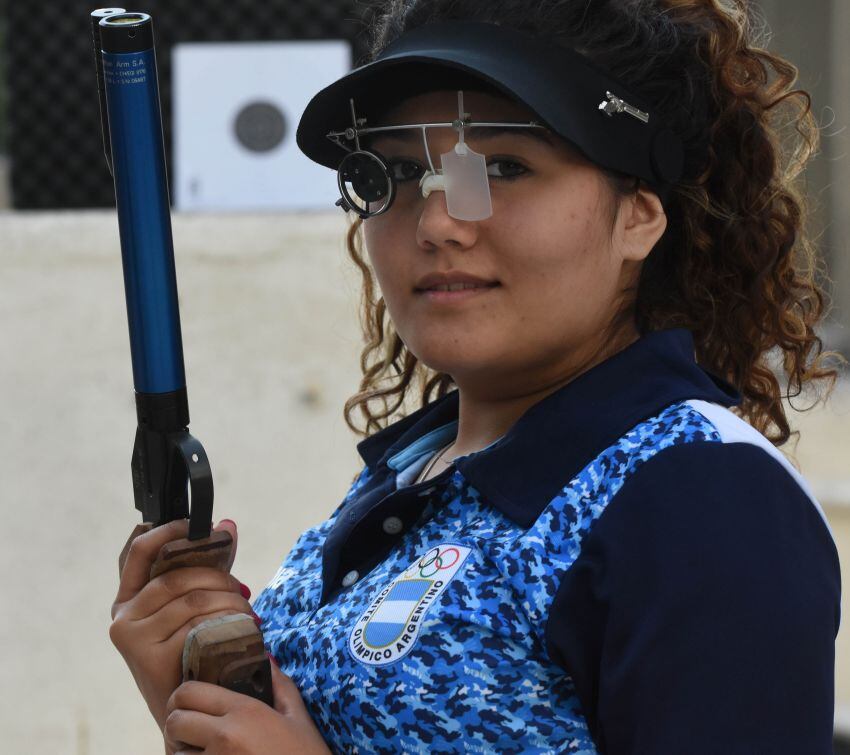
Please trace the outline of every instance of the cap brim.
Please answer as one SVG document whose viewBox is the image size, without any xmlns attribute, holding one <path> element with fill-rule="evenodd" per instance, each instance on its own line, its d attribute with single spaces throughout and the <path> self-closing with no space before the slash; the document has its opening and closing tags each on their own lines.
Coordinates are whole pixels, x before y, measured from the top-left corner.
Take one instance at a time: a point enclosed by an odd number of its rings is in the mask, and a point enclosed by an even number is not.
<svg viewBox="0 0 850 755">
<path fill-rule="evenodd" d="M 354 100 L 358 118 L 368 117 L 368 126 L 382 125 L 380 120 L 386 112 L 403 100 L 417 95 L 439 90 L 471 90 L 503 95 L 523 104 L 522 100 L 502 84 L 464 64 L 439 58 L 418 55 L 380 60 L 357 69 L 322 90 L 311 100 L 300 121 L 296 134 L 297 146 L 312 160 L 327 167 L 336 169 L 345 152 L 327 138 L 327 132 L 343 130 L 352 124 L 349 98 Z"/>
<path fill-rule="evenodd" d="M 371 119 L 392 104 L 423 91 L 485 86 L 529 108 L 539 123 L 545 125 L 597 165 L 645 179 L 653 188 L 677 181 L 682 173 L 683 149 L 679 137 L 668 129 L 644 100 L 579 53 L 555 42 L 491 23 L 464 21 L 431 23 L 406 32 L 385 49 L 375 61 L 356 69 L 313 96 L 304 112 L 295 135 L 298 146 L 311 160 L 335 170 L 346 151 L 326 136 L 333 131 L 342 131 L 353 125 L 349 100 L 354 100 L 358 118 L 368 117 L 368 125 L 376 125 Z M 645 121 L 622 111 L 612 116 L 599 110 L 610 93 L 649 115 Z"/>
</svg>

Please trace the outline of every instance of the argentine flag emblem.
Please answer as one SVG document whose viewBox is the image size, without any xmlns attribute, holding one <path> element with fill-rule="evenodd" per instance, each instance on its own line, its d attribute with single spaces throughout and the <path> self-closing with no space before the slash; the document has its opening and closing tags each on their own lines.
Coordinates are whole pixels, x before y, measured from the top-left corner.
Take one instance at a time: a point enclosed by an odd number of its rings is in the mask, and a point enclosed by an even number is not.
<svg viewBox="0 0 850 755">
<path fill-rule="evenodd" d="M 419 633 L 425 614 L 461 567 L 472 549 L 468 547 L 453 543 L 443 543 L 432 547 L 426 554 L 414 562 L 388 586 L 381 590 L 357 621 L 349 637 L 349 649 L 355 659 L 367 665 L 383 665 L 394 662 L 407 654 L 412 648 Z"/>
</svg>

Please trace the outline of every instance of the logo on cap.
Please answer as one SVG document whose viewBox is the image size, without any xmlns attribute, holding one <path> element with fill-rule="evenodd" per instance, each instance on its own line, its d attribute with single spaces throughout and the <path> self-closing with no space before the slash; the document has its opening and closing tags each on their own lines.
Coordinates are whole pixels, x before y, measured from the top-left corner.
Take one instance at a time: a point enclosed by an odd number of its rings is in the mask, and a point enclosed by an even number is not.
<svg viewBox="0 0 850 755">
<path fill-rule="evenodd" d="M 644 112 L 629 104 L 609 91 L 606 91 L 606 99 L 598 105 L 598 109 L 602 111 L 611 118 L 615 114 L 617 114 L 625 112 L 647 124 L 649 120 L 649 114 Z"/>
</svg>

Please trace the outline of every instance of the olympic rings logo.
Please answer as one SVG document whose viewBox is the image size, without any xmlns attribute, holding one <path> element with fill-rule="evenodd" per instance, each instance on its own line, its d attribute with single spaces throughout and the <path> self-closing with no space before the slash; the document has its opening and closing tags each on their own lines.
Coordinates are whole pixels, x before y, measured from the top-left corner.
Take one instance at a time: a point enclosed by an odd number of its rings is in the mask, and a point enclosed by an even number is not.
<svg viewBox="0 0 850 755">
<path fill-rule="evenodd" d="M 437 546 L 424 555 L 418 564 L 420 576 L 424 578 L 428 578 L 434 576 L 438 571 L 451 568 L 460 559 L 460 553 L 456 548 L 448 547 L 441 551 Z M 448 557 L 450 553 L 454 555 L 449 563 L 443 559 Z M 427 571 L 432 568 L 434 571 Z"/>
</svg>

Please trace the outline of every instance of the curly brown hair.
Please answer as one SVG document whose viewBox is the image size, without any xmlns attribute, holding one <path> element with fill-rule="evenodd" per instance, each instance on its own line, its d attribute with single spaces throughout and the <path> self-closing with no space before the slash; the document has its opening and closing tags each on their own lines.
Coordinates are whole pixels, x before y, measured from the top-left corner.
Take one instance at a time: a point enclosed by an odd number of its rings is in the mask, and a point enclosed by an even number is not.
<svg viewBox="0 0 850 755">
<path fill-rule="evenodd" d="M 827 395 L 838 374 L 814 329 L 825 313 L 825 295 L 817 279 L 823 274 L 822 262 L 806 230 L 807 206 L 799 184 L 802 170 L 818 149 L 819 135 L 808 92 L 794 88 L 798 71 L 789 61 L 759 46 L 758 27 L 748 0 L 384 0 L 373 8 L 369 61 L 403 32 L 429 22 L 453 19 L 481 20 L 547 36 L 584 54 L 654 105 L 662 118 L 683 137 L 686 155 L 685 174 L 666 202 L 668 229 L 644 262 L 630 312 L 641 333 L 673 327 L 687 328 L 693 333 L 698 364 L 733 384 L 743 396 L 738 413 L 778 446 L 792 436 L 782 400 L 798 396 L 806 386 L 825 386 Z M 355 218 L 347 234 L 348 251 L 363 277 L 361 322 L 366 343 L 361 355 L 362 378 L 358 392 L 345 403 L 346 424 L 359 434 L 368 435 L 414 407 L 404 403 L 416 391 L 422 405 L 446 393 L 454 385 L 451 377 L 421 365 L 395 332 L 362 250 L 361 218 Z M 351 417 L 358 409 L 366 425 L 358 428 Z M 788 379 L 785 392 L 780 388 L 779 371 Z M 635 189 L 618 186 L 613 184 L 615 194 Z"/>
</svg>

